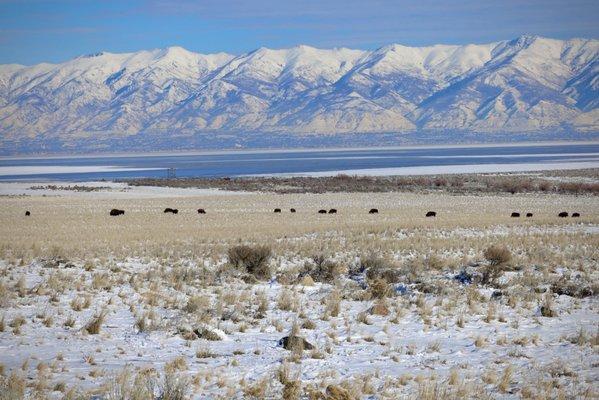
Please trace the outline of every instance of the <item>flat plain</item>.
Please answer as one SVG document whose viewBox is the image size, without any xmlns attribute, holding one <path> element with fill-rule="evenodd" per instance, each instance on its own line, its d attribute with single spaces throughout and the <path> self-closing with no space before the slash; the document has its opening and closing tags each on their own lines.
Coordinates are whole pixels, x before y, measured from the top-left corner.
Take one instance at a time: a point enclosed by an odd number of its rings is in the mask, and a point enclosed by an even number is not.
<svg viewBox="0 0 599 400">
<path fill-rule="evenodd" d="M 43 190 L 0 196 L 0 367 L 3 399 L 38 398 L 176 399 L 181 398 L 297 398 L 324 399 L 379 398 L 596 398 L 599 375 L 599 269 L 599 201 L 596 194 L 528 193 L 450 193 L 446 191 L 366 193 L 307 193 L 231 192 L 202 189 L 131 187 L 111 184 L 93 191 Z M 108 216 L 111 208 L 126 210 L 124 216 Z M 165 207 L 179 209 L 178 215 L 163 213 Z M 319 214 L 317 210 L 333 208 L 337 214 Z M 437 217 L 425 218 L 427 211 L 436 211 Z M 557 217 L 564 210 L 568 218 Z"/>
</svg>

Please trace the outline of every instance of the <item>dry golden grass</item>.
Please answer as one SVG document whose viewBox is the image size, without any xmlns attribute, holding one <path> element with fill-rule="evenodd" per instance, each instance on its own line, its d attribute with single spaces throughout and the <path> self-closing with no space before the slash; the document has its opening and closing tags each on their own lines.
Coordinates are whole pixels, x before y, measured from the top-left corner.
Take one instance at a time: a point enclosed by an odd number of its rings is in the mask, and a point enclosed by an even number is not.
<svg viewBox="0 0 599 400">
<path fill-rule="evenodd" d="M 599 222 L 595 197 L 577 197 L 552 194 L 540 195 L 454 196 L 443 194 L 382 193 L 289 194 L 284 195 L 253 193 L 225 196 L 210 195 L 193 197 L 120 199 L 73 197 L 0 197 L 0 257 L 11 260 L 30 260 L 37 257 L 72 258 L 88 259 L 92 257 L 104 258 L 111 253 L 117 257 L 136 256 L 166 257 L 171 256 L 201 257 L 225 254 L 227 245 L 243 242 L 272 245 L 275 254 L 280 248 L 295 250 L 310 256 L 332 250 L 341 239 L 368 253 L 383 245 L 380 233 L 392 233 L 403 230 L 467 227 L 483 228 L 499 224 L 509 226 L 556 225 Z M 317 240 L 277 243 L 276 239 L 297 237 L 313 233 L 328 236 L 326 242 Z M 582 217 L 575 220 L 555 217 L 561 210 L 575 210 L 582 213 Z M 529 219 L 508 217 L 514 210 L 522 212 L 532 211 L 536 217 Z M 333 207 L 340 211 L 335 215 L 318 215 L 317 209 Z M 110 217 L 107 212 L 114 207 L 125 209 L 125 216 Z M 272 214 L 275 206 L 286 210 L 294 206 L 298 213 Z M 180 209 L 179 215 L 163 214 L 165 205 Z M 437 210 L 437 218 L 424 218 L 427 210 Z M 195 210 L 199 207 L 207 209 L 207 215 L 198 215 Z M 367 214 L 371 206 L 379 209 L 379 215 Z M 32 217 L 22 217 L 25 209 L 32 210 Z M 430 245 L 443 238 L 431 238 Z"/>
</svg>

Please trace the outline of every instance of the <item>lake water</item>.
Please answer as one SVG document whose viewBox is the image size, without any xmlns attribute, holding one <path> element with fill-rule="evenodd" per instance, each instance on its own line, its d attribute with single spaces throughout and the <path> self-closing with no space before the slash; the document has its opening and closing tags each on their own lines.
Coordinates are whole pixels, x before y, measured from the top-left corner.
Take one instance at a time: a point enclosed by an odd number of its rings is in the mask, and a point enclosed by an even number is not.
<svg viewBox="0 0 599 400">
<path fill-rule="evenodd" d="M 599 168 L 599 143 L 573 144 L 554 144 L 511 146 L 426 147 L 307 150 L 257 151 L 237 151 L 185 154 L 97 156 L 76 157 L 0 158 L 0 180 L 8 181 L 29 180 L 49 180 L 86 181 L 104 179 L 108 180 L 141 177 L 167 177 L 172 172 L 178 177 L 215 177 L 249 175 L 333 175 L 339 173 L 370 175 L 419 174 L 475 172 L 531 171 L 549 169 Z"/>
</svg>

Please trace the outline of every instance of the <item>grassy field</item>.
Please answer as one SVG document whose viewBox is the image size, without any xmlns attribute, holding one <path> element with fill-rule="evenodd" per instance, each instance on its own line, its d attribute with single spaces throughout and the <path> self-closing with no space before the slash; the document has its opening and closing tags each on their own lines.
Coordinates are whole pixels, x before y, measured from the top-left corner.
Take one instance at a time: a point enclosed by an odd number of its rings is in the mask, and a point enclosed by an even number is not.
<svg viewBox="0 0 599 400">
<path fill-rule="evenodd" d="M 597 197 L 549 194 L 541 196 L 531 195 L 457 196 L 445 194 L 379 193 L 291 194 L 281 195 L 273 194 L 248 193 L 231 196 L 216 195 L 151 199 L 120 199 L 84 197 L 0 197 L 0 240 L 4 257 L 34 257 L 52 255 L 70 257 L 99 257 L 108 252 L 117 256 L 149 255 L 169 252 L 208 251 L 212 245 L 245 241 L 284 247 L 293 245 L 292 237 L 331 232 L 350 239 L 347 246 L 367 249 L 376 238 L 372 233 L 391 232 L 404 229 L 417 229 L 421 230 L 458 227 L 486 227 L 498 224 L 509 226 L 564 225 L 574 223 L 598 223 Z M 582 215 L 580 219 L 556 218 L 560 211 L 578 212 Z M 535 213 L 533 218 L 509 218 L 512 211 Z M 126 210 L 125 216 L 111 217 L 107 214 L 112 207 Z M 334 215 L 320 215 L 317 210 L 335 208 L 339 212 Z M 175 215 L 162 213 L 165 207 L 179 208 L 179 214 Z M 437 218 L 425 218 L 425 213 L 431 209 L 437 212 Z M 197 208 L 206 208 L 207 215 L 197 215 Z M 368 215 L 370 208 L 377 208 L 380 214 Z M 273 214 L 274 208 L 282 208 L 282 214 Z M 25 218 L 25 210 L 31 211 L 32 216 Z M 315 249 L 323 244 L 316 242 L 311 246 Z M 296 214 L 289 213 L 289 208 L 296 208 Z"/>
<path fill-rule="evenodd" d="M 359 193 L 287 194 L 172 190 L 168 192 L 99 190 L 52 190 L 34 196 L 0 196 L 0 399 L 136 399 L 237 398 L 260 399 L 363 399 L 596 398 L 599 358 L 599 204 L 596 196 L 553 193 L 480 194 L 422 193 Z M 287 350 L 279 342 L 284 336 L 306 340 L 293 342 Z M 581 218 L 557 218 L 560 211 L 580 212 Z M 534 213 L 533 218 L 510 218 L 511 212 Z M 125 216 L 109 217 L 111 208 L 125 209 Z M 319 209 L 337 208 L 338 214 L 317 214 Z M 178 215 L 162 213 L 165 207 L 178 208 Z M 437 212 L 436 218 L 424 218 L 429 209 Z"/>
</svg>

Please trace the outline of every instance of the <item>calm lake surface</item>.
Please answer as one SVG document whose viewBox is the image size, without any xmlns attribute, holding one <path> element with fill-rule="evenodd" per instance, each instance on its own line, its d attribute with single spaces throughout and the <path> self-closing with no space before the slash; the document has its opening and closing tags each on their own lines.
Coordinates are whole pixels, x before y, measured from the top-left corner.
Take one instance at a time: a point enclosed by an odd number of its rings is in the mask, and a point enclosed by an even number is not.
<svg viewBox="0 0 599 400">
<path fill-rule="evenodd" d="M 332 175 L 339 173 L 384 175 L 430 173 L 514 171 L 527 171 L 547 169 L 599 168 L 599 143 L 585 144 L 554 144 L 511 146 L 430 147 L 315 150 L 239 151 L 188 154 L 99 156 L 79 157 L 0 158 L 0 181 L 41 180 L 87 181 L 104 179 L 108 180 L 141 177 L 166 177 L 174 172 L 177 177 L 215 177 L 249 175 Z"/>
</svg>

